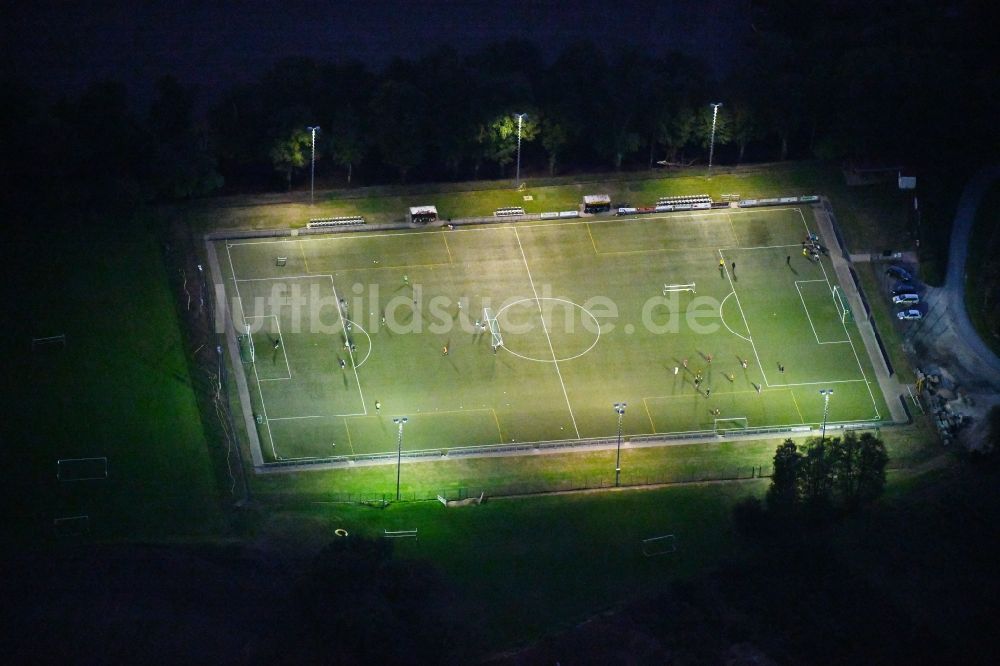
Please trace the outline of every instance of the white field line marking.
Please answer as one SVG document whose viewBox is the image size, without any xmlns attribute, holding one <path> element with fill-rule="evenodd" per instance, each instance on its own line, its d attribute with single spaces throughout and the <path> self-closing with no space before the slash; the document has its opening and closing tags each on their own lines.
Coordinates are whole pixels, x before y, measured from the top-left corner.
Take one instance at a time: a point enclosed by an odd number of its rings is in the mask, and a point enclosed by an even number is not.
<svg viewBox="0 0 1000 666">
<path fill-rule="evenodd" d="M 253 364 L 254 376 L 256 380 L 261 401 L 262 413 L 270 442 L 273 456 L 276 460 L 281 460 L 276 451 L 276 447 L 273 435 L 270 428 L 270 423 L 267 417 L 266 406 L 261 385 L 260 380 L 256 367 L 256 360 L 255 358 Z M 227 245 L 227 255 L 229 259 L 231 272 L 240 307 L 240 312 L 242 323 L 246 328 L 246 318 L 241 295 L 240 296 L 237 275 L 234 268 L 228 243 Z M 245 406 L 252 411 L 252 406 Z"/>
<path fill-rule="evenodd" d="M 799 286 L 799 281 L 795 281 L 795 287 L 800 297 L 800 300 L 803 306 L 804 311 L 810 324 L 810 326 L 814 334 L 817 344 L 841 344 L 850 342 L 849 340 L 837 341 L 820 341 L 816 330 L 803 295 Z M 823 280 L 811 280 L 807 282 L 826 282 Z"/>
<path fill-rule="evenodd" d="M 553 362 L 558 376 L 576 434 L 579 439 L 580 436 L 579 431 L 561 372 L 558 362 L 545 321 L 540 299 L 535 288 L 526 257 L 516 227 L 514 227 L 515 235 L 529 279 L 530 284 L 537 304 L 542 325 L 553 359 Z"/>
<path fill-rule="evenodd" d="M 866 376 L 856 348 L 851 339 L 850 334 L 845 321 L 841 320 L 847 340 L 851 347 L 863 379 L 865 380 L 872 402 L 875 415 L 877 419 L 881 419 L 876 400 Z M 832 292 L 832 285 L 821 259 L 819 263 L 828 287 Z M 801 209 L 798 209 L 799 214 L 808 235 L 809 228 Z"/>
<path fill-rule="evenodd" d="M 288 373 L 288 377 L 282 378 L 266 378 L 260 381 L 270 381 L 287 380 L 292 378 L 292 374 L 290 368 L 285 343 L 282 336 L 280 328 L 280 322 L 277 315 L 272 314 L 270 315 L 254 315 L 249 317 L 245 317 L 245 319 L 253 319 L 274 317 L 283 357 L 286 363 L 286 368 Z"/>
<path fill-rule="evenodd" d="M 353 417 L 368 416 L 367 412 L 359 412 L 357 413 L 334 414 L 324 415 L 310 415 L 281 417 L 275 417 L 270 420 L 276 421 L 306 419 L 331 418 Z"/>
<path fill-rule="evenodd" d="M 306 275 L 282 276 L 255 278 L 246 278 L 235 280 L 239 282 L 270 281 L 275 280 L 310 279 L 328 277 L 332 278 L 332 275 L 328 274 L 310 274 Z"/>
<path fill-rule="evenodd" d="M 818 385 L 835 384 L 858 383 L 868 383 L 867 379 L 848 379 L 844 380 L 819 381 L 811 382 L 792 383 L 782 384 L 777 384 L 773 386 L 780 387 L 807 386 Z"/>
<path fill-rule="evenodd" d="M 739 247 L 740 245 L 739 237 L 736 231 L 729 213 L 727 209 L 726 213 L 726 217 L 733 234 L 734 238 L 736 242 L 736 246 Z"/>
<path fill-rule="evenodd" d="M 333 278 L 329 277 L 337 306 L 338 318 L 340 319 L 342 328 L 345 339 L 349 341 L 350 337 L 347 332 L 346 323 L 341 310 L 339 297 L 337 293 Z M 352 351 L 348 346 L 347 353 L 351 359 L 353 372 L 355 375 L 364 413 L 367 414 L 367 409 L 357 370 L 357 365 Z"/>
<path fill-rule="evenodd" d="M 771 385 L 767 379 L 765 371 L 758 352 L 752 338 L 752 334 L 749 328 L 749 325 L 739 300 L 738 294 L 736 292 L 734 283 L 730 274 L 728 268 L 725 264 L 725 255 L 720 248 L 718 251 L 720 258 L 724 260 L 723 269 L 731 285 L 732 294 L 735 299 L 746 329 L 748 338 L 752 346 L 757 363 L 761 371 L 765 384 L 770 387 Z"/>
<path fill-rule="evenodd" d="M 515 222 L 507 223 L 457 227 L 452 231 L 431 230 L 427 231 L 397 230 L 378 233 L 358 234 L 348 232 L 326 236 L 315 236 L 252 241 L 233 243 L 226 243 L 227 247 L 264 244 L 326 241 L 365 238 L 378 238 L 405 235 L 410 236 L 414 235 L 484 231 L 494 231 L 514 228 Z M 762 209 L 729 209 L 725 211 L 700 213 L 680 211 L 673 213 L 637 216 L 626 218 L 613 217 L 605 219 L 574 219 L 574 221 L 539 223 L 525 222 L 522 228 L 527 229 L 557 226 L 568 226 L 584 224 L 604 224 L 623 223 L 627 220 L 660 220 L 686 216 L 694 218 L 711 217 L 734 214 L 759 214 Z M 769 212 L 788 210 L 796 210 L 801 214 L 801 209 L 793 207 L 777 207 L 765 209 Z M 773 246 L 777 247 L 793 247 L 791 246 Z"/>
<path fill-rule="evenodd" d="M 722 301 L 720 305 L 720 318 L 727 329 L 734 335 L 748 342 L 752 342 L 750 339 L 736 332 L 729 327 L 725 319 L 722 315 L 723 309 L 725 303 L 727 299 L 735 293 L 731 292 L 730 294 L 725 297 Z"/>
</svg>

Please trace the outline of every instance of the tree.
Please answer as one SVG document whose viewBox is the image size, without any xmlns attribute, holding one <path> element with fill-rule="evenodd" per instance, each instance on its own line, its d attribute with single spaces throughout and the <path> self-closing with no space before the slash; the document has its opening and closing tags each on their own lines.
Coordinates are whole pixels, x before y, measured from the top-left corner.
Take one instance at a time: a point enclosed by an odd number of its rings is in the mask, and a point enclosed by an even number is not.
<svg viewBox="0 0 1000 666">
<path fill-rule="evenodd" d="M 481 128 L 479 135 L 484 156 L 489 160 L 497 163 L 503 176 L 506 165 L 514 161 L 514 156 L 517 149 L 518 127 L 518 120 L 513 113 L 507 113 L 494 118 Z M 539 123 L 530 114 L 522 119 L 521 126 L 521 140 L 522 144 L 533 140 L 538 133 Z"/>
<path fill-rule="evenodd" d="M 371 101 L 374 143 L 378 146 L 383 161 L 397 170 L 401 181 L 405 181 L 409 172 L 423 161 L 425 154 L 425 116 L 426 98 L 416 85 L 411 83 L 389 79 L 383 82 Z"/>
<path fill-rule="evenodd" d="M 549 175 L 555 175 L 556 167 L 559 157 L 570 141 L 570 132 L 567 122 L 558 119 L 550 115 L 543 118 L 541 125 L 541 143 L 548 156 Z"/>
<path fill-rule="evenodd" d="M 885 470 L 888 458 L 883 442 L 870 433 L 863 433 L 860 438 L 853 432 L 847 432 L 843 438 L 834 439 L 828 442 L 828 452 L 830 460 L 830 471 L 838 498 L 843 507 L 849 510 L 854 510 L 874 500 L 882 493 L 885 483 Z"/>
<path fill-rule="evenodd" d="M 773 461 L 773 472 L 771 478 L 771 483 L 767 491 L 766 500 L 768 509 L 774 513 L 787 516 L 793 513 L 797 507 L 799 496 L 799 478 L 802 456 L 794 442 L 790 439 L 786 439 L 777 449 Z"/>
<path fill-rule="evenodd" d="M 730 124 L 732 140 L 736 143 L 738 148 L 737 163 L 742 163 L 747 145 L 752 141 L 763 138 L 764 134 L 764 126 L 758 114 L 751 104 L 742 100 L 737 100 L 730 104 L 728 116 L 731 120 Z"/>
<path fill-rule="evenodd" d="M 694 137 L 703 149 L 709 149 L 712 139 L 714 110 L 710 105 L 702 105 L 696 115 L 694 131 Z M 732 138 L 731 112 L 724 106 L 719 108 L 715 122 L 714 142 L 716 147 L 730 143 Z"/>
<path fill-rule="evenodd" d="M 675 162 L 681 149 L 691 141 L 694 135 L 697 116 L 692 107 L 686 105 L 677 108 L 673 114 L 661 120 L 657 132 L 656 139 L 666 147 L 666 161 Z"/>
<path fill-rule="evenodd" d="M 326 133 L 326 142 L 335 163 L 347 169 L 347 185 L 351 184 L 354 165 L 363 158 L 367 151 L 367 146 L 358 114 L 349 105 L 337 109 L 330 123 L 330 129 Z"/>
<path fill-rule="evenodd" d="M 288 190 L 290 190 L 292 178 L 294 171 L 305 166 L 309 159 L 311 147 L 311 133 L 304 128 L 295 128 L 274 142 L 270 152 L 270 156 L 274 169 L 285 176 Z"/>
<path fill-rule="evenodd" d="M 821 438 L 815 438 L 807 442 L 806 449 L 799 466 L 798 487 L 798 493 L 801 504 L 815 514 L 823 514 L 831 505 L 833 482 L 831 459 L 829 452 L 828 441 Z"/>
<path fill-rule="evenodd" d="M 862 434 L 859 440 L 859 453 L 858 476 L 856 487 L 856 496 L 858 505 L 870 503 L 879 497 L 883 492 L 886 481 L 886 469 L 889 458 L 884 443 L 872 434 L 867 432 Z"/>
</svg>

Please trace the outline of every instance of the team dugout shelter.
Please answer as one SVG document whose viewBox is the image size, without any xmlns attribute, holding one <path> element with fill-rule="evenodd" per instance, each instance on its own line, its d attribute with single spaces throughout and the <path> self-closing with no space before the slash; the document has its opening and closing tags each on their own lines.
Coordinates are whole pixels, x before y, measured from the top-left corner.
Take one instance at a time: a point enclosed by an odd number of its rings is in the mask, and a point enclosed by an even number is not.
<svg viewBox="0 0 1000 666">
<path fill-rule="evenodd" d="M 605 194 L 584 195 L 584 213 L 600 213 L 610 211 L 611 207 L 610 195 Z"/>
<path fill-rule="evenodd" d="M 438 219 L 438 213 L 435 206 L 417 206 L 415 207 L 410 207 L 408 216 L 411 224 L 428 224 Z"/>
</svg>

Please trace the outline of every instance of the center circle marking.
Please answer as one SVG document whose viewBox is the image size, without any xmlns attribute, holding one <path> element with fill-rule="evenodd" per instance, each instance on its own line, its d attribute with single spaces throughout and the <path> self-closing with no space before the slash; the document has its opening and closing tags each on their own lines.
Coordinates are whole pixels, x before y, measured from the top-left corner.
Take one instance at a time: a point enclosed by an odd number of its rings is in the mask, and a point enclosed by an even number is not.
<svg viewBox="0 0 1000 666">
<path fill-rule="evenodd" d="M 596 336 L 592 344 L 585 350 L 577 354 L 561 358 L 547 358 L 549 359 L 531 357 L 515 352 L 505 345 L 500 346 L 508 352 L 524 360 L 547 363 L 555 363 L 572 360 L 580 357 L 591 351 L 597 344 L 600 338 L 600 324 L 595 316 L 582 306 L 574 302 L 565 299 L 549 297 L 536 297 L 532 298 L 525 298 L 509 303 L 498 310 L 495 316 L 498 320 L 505 311 L 513 306 L 525 303 L 535 303 L 540 305 L 540 301 L 551 301 L 560 303 L 577 308 L 592 320 L 595 324 L 597 328 Z"/>
</svg>

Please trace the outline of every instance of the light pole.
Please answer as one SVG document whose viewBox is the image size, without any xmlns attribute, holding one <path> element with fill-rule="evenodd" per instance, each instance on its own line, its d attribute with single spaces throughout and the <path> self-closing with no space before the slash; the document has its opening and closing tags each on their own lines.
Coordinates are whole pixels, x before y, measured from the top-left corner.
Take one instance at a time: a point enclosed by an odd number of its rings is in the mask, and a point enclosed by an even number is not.
<svg viewBox="0 0 1000 666">
<path fill-rule="evenodd" d="M 623 418 L 627 404 L 623 402 L 624 403 L 614 403 L 614 409 L 618 416 L 617 444 L 616 463 L 616 469 L 615 486 L 619 488 L 620 482 L 620 451 L 622 439 L 622 424 Z"/>
<path fill-rule="evenodd" d="M 714 137 L 715 137 L 718 108 L 722 106 L 722 103 L 711 103 L 710 105 L 713 110 L 713 115 L 710 145 L 710 151 L 708 165 L 708 171 L 710 177 L 711 171 L 714 153 Z"/>
<path fill-rule="evenodd" d="M 397 473 L 396 496 L 396 500 L 400 501 L 400 480 L 401 458 L 401 450 L 403 431 L 403 426 L 408 422 L 408 418 L 404 416 L 404 417 L 393 418 L 393 422 L 398 425 L 397 446 Z"/>
<path fill-rule="evenodd" d="M 824 408 L 821 435 L 821 441 L 825 441 L 825 432 L 828 415 L 830 397 L 833 393 L 833 389 L 823 389 L 818 392 L 824 397 Z"/>
<path fill-rule="evenodd" d="M 516 170 L 515 187 L 519 188 L 520 183 L 519 178 L 520 158 L 521 144 L 522 119 L 528 114 L 524 113 L 520 113 L 518 114 L 514 114 L 518 120 L 517 141 L 517 155 Z"/>
<path fill-rule="evenodd" d="M 310 206 L 314 205 L 314 189 L 315 167 L 315 144 L 316 132 L 320 130 L 319 126 L 306 127 L 311 133 L 311 177 L 310 200 Z"/>
</svg>

